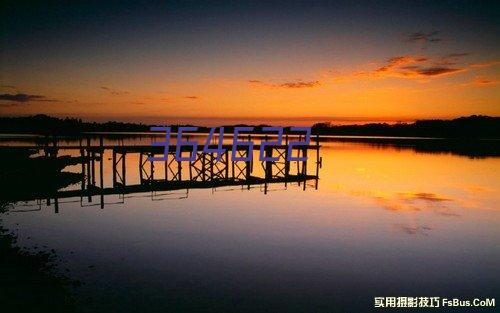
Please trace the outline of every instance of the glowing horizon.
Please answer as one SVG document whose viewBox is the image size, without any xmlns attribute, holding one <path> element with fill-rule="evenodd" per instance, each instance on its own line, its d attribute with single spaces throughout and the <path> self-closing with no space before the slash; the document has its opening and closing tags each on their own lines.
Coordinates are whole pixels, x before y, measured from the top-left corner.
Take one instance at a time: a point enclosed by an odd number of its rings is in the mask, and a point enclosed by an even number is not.
<svg viewBox="0 0 500 313">
<path fill-rule="evenodd" d="M 108 120 L 159 123 L 171 120 L 198 121 L 200 125 L 217 121 L 264 123 L 271 121 L 304 124 L 333 121 L 338 124 L 373 122 L 409 122 L 417 119 L 446 118 L 474 115 L 500 116 L 500 47 L 496 35 L 500 29 L 493 8 L 463 2 L 455 5 L 435 4 L 411 7 L 400 4 L 381 6 L 371 3 L 355 6 L 340 2 L 324 5 L 291 4 L 285 7 L 275 4 L 235 4 L 175 3 L 166 4 L 122 5 L 88 3 L 64 7 L 50 4 L 24 5 L 6 4 L 2 11 L 5 28 L 1 34 L 0 115 L 7 116 L 40 114 L 100 121 Z"/>
</svg>

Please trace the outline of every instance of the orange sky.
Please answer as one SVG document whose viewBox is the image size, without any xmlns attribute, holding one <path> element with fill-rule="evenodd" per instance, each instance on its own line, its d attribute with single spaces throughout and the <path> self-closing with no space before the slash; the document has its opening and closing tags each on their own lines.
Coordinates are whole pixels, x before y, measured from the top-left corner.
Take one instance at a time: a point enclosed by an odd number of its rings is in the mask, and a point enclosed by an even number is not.
<svg viewBox="0 0 500 313">
<path fill-rule="evenodd" d="M 308 124 L 321 121 L 348 123 L 375 121 L 406 121 L 422 118 L 449 118 L 474 114 L 500 116 L 500 53 L 497 42 L 493 39 L 498 23 L 490 20 L 488 16 L 463 13 L 476 28 L 457 26 L 457 20 L 428 14 L 425 18 L 404 8 L 385 14 L 400 17 L 402 26 L 396 27 L 369 10 L 360 12 L 348 6 L 341 16 L 337 10 L 312 10 L 303 12 L 296 8 L 276 18 L 274 8 L 261 8 L 239 14 L 237 8 L 223 14 L 218 11 L 199 13 L 194 7 L 171 8 L 167 6 L 152 12 L 138 10 L 136 19 L 116 13 L 117 18 L 111 20 L 105 11 L 100 15 L 87 6 L 77 11 L 67 6 L 61 13 L 53 8 L 35 8 L 29 17 L 33 26 L 20 25 L 24 16 L 6 21 L 7 29 L 2 36 L 0 106 L 0 115 L 20 115 L 44 113 L 49 115 L 79 117 L 90 120 L 122 120 L 161 123 L 185 122 L 203 124 L 244 122 L 286 124 Z M 96 15 L 81 15 L 85 8 Z M 148 23 L 154 16 L 157 20 Z"/>
</svg>

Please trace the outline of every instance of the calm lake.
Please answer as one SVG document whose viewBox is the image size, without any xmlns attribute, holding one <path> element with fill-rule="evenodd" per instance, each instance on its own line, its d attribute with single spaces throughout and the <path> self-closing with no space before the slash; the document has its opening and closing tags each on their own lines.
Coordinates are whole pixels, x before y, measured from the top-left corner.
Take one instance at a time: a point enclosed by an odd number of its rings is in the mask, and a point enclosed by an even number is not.
<svg viewBox="0 0 500 313">
<path fill-rule="evenodd" d="M 18 245 L 30 249 L 54 250 L 58 258 L 57 269 L 83 284 L 75 289 L 79 312 L 374 312 L 374 297 L 396 296 L 466 298 L 499 297 L 500 275 L 500 158 L 496 156 L 454 153 L 447 150 L 417 149 L 413 145 L 352 142 L 333 140 L 321 142 L 322 165 L 317 186 L 315 181 L 268 184 L 264 193 L 264 186 L 224 186 L 215 188 L 105 195 L 102 209 L 99 196 L 60 198 L 56 214 L 54 199 L 48 204 L 45 199 L 9 204 L 1 217 L 3 226 L 18 236 Z M 138 154 L 131 154 L 127 157 L 126 180 L 131 184 L 140 180 Z M 111 186 L 112 154 L 105 150 L 103 165 L 104 186 Z M 8 140 L 9 144 L 22 145 L 31 139 L 19 138 Z M 475 308 L 458 312 L 493 312 L 495 308 L 483 309 Z M 61 150 L 58 155 L 79 156 L 79 151 Z M 79 172 L 80 165 L 70 165 L 63 170 Z M 307 168 L 314 172 L 315 158 L 313 153 Z M 127 143 L 150 140 L 128 138 Z M 254 162 L 255 171 L 261 170 L 260 162 Z M 81 187 L 77 184 L 64 188 L 70 190 Z"/>
</svg>

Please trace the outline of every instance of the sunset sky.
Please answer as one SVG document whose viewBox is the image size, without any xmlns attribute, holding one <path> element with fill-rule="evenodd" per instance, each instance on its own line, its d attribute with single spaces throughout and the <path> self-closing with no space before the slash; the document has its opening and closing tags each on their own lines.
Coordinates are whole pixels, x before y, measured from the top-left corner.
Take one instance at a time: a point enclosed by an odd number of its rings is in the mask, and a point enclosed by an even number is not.
<svg viewBox="0 0 500 313">
<path fill-rule="evenodd" d="M 306 124 L 321 121 L 340 123 L 356 123 L 372 121 L 408 121 L 420 118 L 449 118 L 474 114 L 500 116 L 500 6 L 493 1 L 443 2 L 432 1 L 364 2 L 347 1 L 323 2 L 198 2 L 188 1 L 136 2 L 125 4 L 84 1 L 64 5 L 55 3 L 23 4 L 18 1 L 3 1 L 0 10 L 0 115 L 12 116 L 42 113 L 62 117 L 80 117 L 87 120 L 117 120 L 153 123 L 187 122 L 201 124 L 244 122 L 286 124 Z"/>
</svg>

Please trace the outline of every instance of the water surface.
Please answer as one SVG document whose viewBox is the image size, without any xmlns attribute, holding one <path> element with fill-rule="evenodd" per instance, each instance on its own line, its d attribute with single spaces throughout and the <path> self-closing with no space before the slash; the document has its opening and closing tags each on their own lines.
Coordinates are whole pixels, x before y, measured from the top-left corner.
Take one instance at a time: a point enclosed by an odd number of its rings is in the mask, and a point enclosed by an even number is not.
<svg viewBox="0 0 500 313">
<path fill-rule="evenodd" d="M 305 191 L 296 183 L 271 185 L 266 195 L 260 187 L 233 187 L 105 196 L 105 209 L 83 197 L 60 200 L 58 213 L 44 201 L 13 204 L 2 217 L 3 225 L 18 235 L 20 246 L 53 249 L 60 258 L 57 268 L 85 284 L 76 289 L 81 312 L 361 312 L 373 310 L 373 296 L 498 297 L 500 282 L 500 231 L 499 182 L 500 157 L 473 158 L 451 153 L 428 153 L 405 147 L 333 141 L 323 143 L 321 154 L 323 161 L 318 188 L 308 181 Z M 128 155 L 127 180 L 138 180 L 137 156 Z M 78 165 L 65 169 L 78 171 Z M 105 163 L 104 172 L 112 170 Z M 105 162 L 111 162 L 107 151 Z"/>
</svg>

